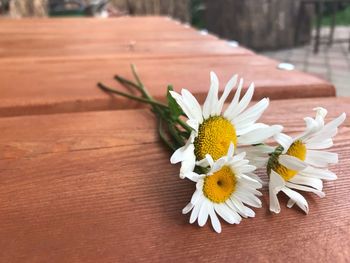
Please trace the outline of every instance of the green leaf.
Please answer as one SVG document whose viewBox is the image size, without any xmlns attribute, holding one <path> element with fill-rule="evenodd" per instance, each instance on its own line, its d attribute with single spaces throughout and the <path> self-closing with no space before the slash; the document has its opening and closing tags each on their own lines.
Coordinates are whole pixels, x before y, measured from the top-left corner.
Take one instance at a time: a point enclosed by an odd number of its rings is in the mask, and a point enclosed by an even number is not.
<svg viewBox="0 0 350 263">
<path fill-rule="evenodd" d="M 167 97 L 168 105 L 170 110 L 171 116 L 172 119 L 176 120 L 179 116 L 184 114 L 181 108 L 173 97 L 171 96 L 170 91 L 173 91 L 173 89 L 172 85 L 169 85 L 167 91 Z"/>
</svg>

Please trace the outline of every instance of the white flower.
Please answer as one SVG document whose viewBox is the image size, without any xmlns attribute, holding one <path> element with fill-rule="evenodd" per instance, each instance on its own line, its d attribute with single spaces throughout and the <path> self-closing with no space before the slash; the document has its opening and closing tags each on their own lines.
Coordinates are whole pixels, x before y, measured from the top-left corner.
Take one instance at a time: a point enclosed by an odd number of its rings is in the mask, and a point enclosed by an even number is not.
<svg viewBox="0 0 350 263">
<path fill-rule="evenodd" d="M 208 173 L 200 175 L 191 171 L 188 178 L 196 182 L 196 189 L 189 204 L 182 211 L 184 215 L 192 210 L 190 218 L 190 223 L 194 223 L 198 219 L 199 226 L 204 226 L 209 216 L 215 232 L 221 233 L 221 226 L 217 214 L 230 224 L 239 224 L 243 217 L 255 217 L 255 212 L 243 204 L 246 204 L 255 207 L 261 207 L 261 200 L 256 196 L 261 196 L 260 192 L 255 190 L 262 187 L 261 183 L 256 180 L 257 176 L 253 172 L 257 167 L 248 164 L 248 160 L 244 159 L 246 153 L 241 153 L 237 155 L 233 156 L 235 146 L 231 143 L 227 156 L 220 158 L 215 162 L 209 155 L 205 156 L 210 164 L 210 169 Z"/>
<path fill-rule="evenodd" d="M 321 179 L 328 180 L 334 180 L 338 177 L 328 169 L 329 164 L 336 164 L 338 161 L 338 154 L 321 150 L 329 148 L 334 144 L 332 138 L 336 135 L 338 126 L 342 124 L 346 117 L 345 113 L 325 125 L 324 121 L 327 111 L 323 108 L 314 108 L 317 111 L 315 119 L 308 117 L 304 118 L 306 125 L 306 130 L 300 135 L 293 139 L 287 135 L 281 133 L 274 137 L 280 145 L 271 156 L 268 163 L 268 171 L 270 178 L 269 186 L 270 202 L 270 210 L 276 213 L 280 213 L 280 207 L 277 196 L 280 191 L 284 192 L 290 199 L 287 205 L 290 209 L 296 203 L 306 214 L 309 211 L 308 204 L 304 197 L 299 193 L 290 189 L 311 192 L 321 197 L 326 196 L 322 191 L 323 187 L 323 183 Z"/>
<path fill-rule="evenodd" d="M 223 93 L 220 99 L 218 97 L 219 84 L 218 79 L 215 73 L 211 71 L 211 86 L 203 107 L 200 106 L 198 102 L 188 90 L 182 88 L 181 95 L 171 90 L 172 96 L 183 110 L 188 118 L 187 124 L 194 129 L 185 146 L 182 147 L 175 151 L 171 158 L 171 163 L 176 163 L 181 162 L 180 177 L 184 178 L 193 171 L 195 165 L 208 166 L 205 156 L 209 153 L 215 161 L 226 154 L 231 142 L 236 146 L 258 144 L 275 135 L 281 131 L 282 127 L 278 125 L 271 126 L 261 123 L 256 123 L 257 121 L 269 105 L 269 101 L 266 97 L 248 109 L 247 107 L 252 98 L 254 91 L 254 84 L 250 85 L 247 91 L 241 100 L 239 100 L 244 80 L 240 79 L 237 90 L 232 101 L 224 112 L 222 111 L 225 101 L 234 87 L 236 86 L 238 77 L 237 75 L 233 76 L 226 85 Z"/>
</svg>

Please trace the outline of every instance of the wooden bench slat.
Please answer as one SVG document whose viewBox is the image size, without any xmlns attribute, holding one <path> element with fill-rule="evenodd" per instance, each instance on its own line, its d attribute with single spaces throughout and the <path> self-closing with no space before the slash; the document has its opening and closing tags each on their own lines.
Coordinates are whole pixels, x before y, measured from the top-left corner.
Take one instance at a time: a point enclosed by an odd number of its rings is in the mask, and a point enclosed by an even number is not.
<svg viewBox="0 0 350 263">
<path fill-rule="evenodd" d="M 251 51 L 242 47 L 231 47 L 228 42 L 209 35 L 202 35 L 197 31 L 165 17 L 123 17 L 114 19 L 26 19 L 20 20 L 0 19 L 0 117 L 9 116 L 103 110 L 142 107 L 137 103 L 131 103 L 119 98 L 113 99 L 96 88 L 96 81 L 102 81 L 108 84 L 115 84 L 111 80 L 115 73 L 130 77 L 130 63 L 136 64 L 145 83 L 157 99 L 164 99 L 166 86 L 170 83 L 178 90 L 184 87 L 189 87 L 202 102 L 206 95 L 209 84 L 209 71 L 214 69 L 219 75 L 222 83 L 228 80 L 233 73 L 238 73 L 249 82 L 254 81 L 257 87 L 255 99 L 266 97 L 273 99 L 307 97 L 335 96 L 334 86 L 316 77 L 295 71 L 287 72 L 276 69 L 277 62 L 256 55 Z"/>
<path fill-rule="evenodd" d="M 189 200 L 194 190 L 194 183 L 178 179 L 178 167 L 169 163 L 169 154 L 157 139 L 154 120 L 147 110 L 100 112 L 5 118 L 0 119 L 0 154 L 0 247 L 0 259 L 4 262 L 29 261 L 58 262 L 108 262 L 221 261 L 284 261 L 292 259 L 307 261 L 347 261 L 350 245 L 350 196 L 348 192 L 350 185 L 348 161 L 350 157 L 350 121 L 346 120 L 335 140 L 334 151 L 339 153 L 340 163 L 331 169 L 338 175 L 338 180 L 324 183 L 326 197 L 322 199 L 305 193 L 310 206 L 310 214 L 306 217 L 300 210 L 286 208 L 286 198 L 281 201 L 281 214 L 273 215 L 268 212 L 268 195 L 264 188 L 263 208 L 256 210 L 256 218 L 243 220 L 240 225 L 233 226 L 223 223 L 223 232 L 219 235 L 213 232 L 209 224 L 202 228 L 188 223 L 189 216 L 181 214 L 181 210 Z M 350 115 L 350 98 L 328 98 L 273 101 L 262 119 L 267 123 L 279 123 L 285 126 L 286 132 L 300 132 L 304 125 L 302 117 L 312 116 L 312 107 L 323 106 L 329 110 L 329 118 L 337 116 L 343 111 Z"/>
<path fill-rule="evenodd" d="M 222 90 L 226 82 L 235 72 L 245 79 L 245 87 L 253 81 L 256 86 L 255 100 L 266 96 L 272 99 L 284 98 L 313 97 L 335 96 L 335 91 L 332 85 L 314 76 L 296 71 L 284 71 L 277 69 L 277 62 L 271 60 L 261 56 L 209 56 L 194 58 L 179 57 L 158 59 L 154 58 L 138 58 L 102 57 L 96 56 L 88 58 L 62 59 L 24 60 L 12 61 L 0 63 L 0 116 L 8 116 L 65 112 L 134 108 L 143 106 L 138 103 L 127 101 L 122 98 L 113 98 L 98 89 L 96 85 L 98 80 L 117 88 L 123 90 L 112 78 L 117 73 L 132 79 L 130 63 L 134 63 L 137 67 L 141 78 L 152 94 L 159 99 L 164 99 L 167 85 L 172 83 L 177 91 L 187 87 L 197 96 L 200 101 L 204 100 L 209 88 L 209 73 L 212 69 L 218 74 Z"/>
<path fill-rule="evenodd" d="M 182 55 L 191 56 L 210 54 L 232 55 L 250 54 L 254 53 L 242 47 L 231 47 L 228 43 L 208 34 L 202 35 L 194 29 L 182 25 L 164 17 L 159 17 L 154 19 L 120 18 L 94 21 L 89 19 L 66 20 L 62 19 L 52 20 L 43 18 L 41 22 L 26 19 L 18 21 L 6 20 L 0 20 L 0 59 L 36 57 L 34 58 L 51 57 L 70 57 L 94 55 L 116 55 L 132 57 L 141 55 L 150 57 Z"/>
</svg>

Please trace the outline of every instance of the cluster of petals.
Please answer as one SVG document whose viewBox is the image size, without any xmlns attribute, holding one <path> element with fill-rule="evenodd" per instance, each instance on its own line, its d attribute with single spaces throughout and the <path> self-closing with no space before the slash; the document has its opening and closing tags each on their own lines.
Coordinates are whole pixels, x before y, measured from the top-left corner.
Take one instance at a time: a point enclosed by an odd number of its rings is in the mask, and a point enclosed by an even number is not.
<svg viewBox="0 0 350 263">
<path fill-rule="evenodd" d="M 329 165 L 338 163 L 338 155 L 324 150 L 331 147 L 338 128 L 345 121 L 345 113 L 325 125 L 326 110 L 320 107 L 316 109 L 316 118 L 305 117 L 306 128 L 304 132 L 294 138 L 282 133 L 283 126 L 279 125 L 268 125 L 258 121 L 269 105 L 269 98 L 264 98 L 251 106 L 250 105 L 254 92 L 254 84 L 250 85 L 243 97 L 242 94 L 243 80 L 234 75 L 225 86 L 221 97 L 219 97 L 219 82 L 215 73 L 210 72 L 211 85 L 206 99 L 202 107 L 188 90 L 182 89 L 181 94 L 171 90 L 172 96 L 188 118 L 186 123 L 193 129 L 185 145 L 174 152 L 170 160 L 172 164 L 181 163 L 180 178 L 188 178 L 196 183 L 196 189 L 190 201 L 183 210 L 184 214 L 191 212 L 190 223 L 198 222 L 199 226 L 203 226 L 209 218 L 213 227 L 216 232 L 221 233 L 221 226 L 218 215 L 229 224 L 239 224 L 242 218 L 255 217 L 255 212 L 249 206 L 256 208 L 261 207 L 260 194 L 258 190 L 263 186 L 258 176 L 254 173 L 257 167 L 266 166 L 271 160 L 271 155 L 278 148 L 269 146 L 265 144 L 268 139 L 274 138 L 279 145 L 280 152 L 274 160 L 276 166 L 268 167 L 269 182 L 270 212 L 280 213 L 280 207 L 277 195 L 282 192 L 290 198 L 286 206 L 291 207 L 295 204 L 307 214 L 309 210 L 308 203 L 299 191 L 312 192 L 320 197 L 324 197 L 323 186 L 323 180 L 333 180 L 337 178 L 335 174 L 328 169 Z M 222 157 L 214 159 L 208 153 L 200 160 L 196 154 L 196 141 L 200 135 L 201 126 L 211 117 L 219 117 L 230 123 L 234 129 L 236 137 Z M 208 195 L 206 182 L 218 175 L 221 169 L 227 169 L 234 178 L 228 187 L 233 190 L 219 202 Z M 289 153 L 300 145 L 303 154 L 302 158 Z M 233 89 L 237 89 L 232 100 L 224 110 L 224 104 Z M 220 185 L 218 180 L 218 186 L 212 186 L 211 192 L 221 195 Z M 196 166 L 204 169 L 202 174 L 194 172 Z M 288 171 L 292 175 L 287 178 L 283 175 L 282 171 Z"/>
</svg>

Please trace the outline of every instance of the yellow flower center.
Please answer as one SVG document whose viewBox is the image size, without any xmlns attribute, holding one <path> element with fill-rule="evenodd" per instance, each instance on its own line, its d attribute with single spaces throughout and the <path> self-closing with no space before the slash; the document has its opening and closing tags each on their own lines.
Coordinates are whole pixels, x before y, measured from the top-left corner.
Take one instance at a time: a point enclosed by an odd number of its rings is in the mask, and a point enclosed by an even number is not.
<svg viewBox="0 0 350 263">
<path fill-rule="evenodd" d="M 196 159 L 200 160 L 204 159 L 206 154 L 210 154 L 213 159 L 216 160 L 227 154 L 231 141 L 236 147 L 237 141 L 236 130 L 229 120 L 221 116 L 215 116 L 207 119 L 201 124 L 199 125 L 198 134 L 194 141 Z"/>
<path fill-rule="evenodd" d="M 305 160 L 306 156 L 306 148 L 304 144 L 299 140 L 293 143 L 288 150 L 286 154 L 290 156 L 293 156 L 303 161 Z M 293 178 L 298 172 L 298 171 L 293 170 L 289 169 L 278 162 L 277 162 L 273 168 L 273 170 L 283 177 L 285 181 L 287 181 Z"/>
<path fill-rule="evenodd" d="M 237 182 L 235 176 L 230 167 L 224 166 L 222 169 L 209 176 L 204 177 L 203 194 L 210 200 L 215 203 L 221 203 L 226 201 L 231 195 L 235 191 Z"/>
</svg>

